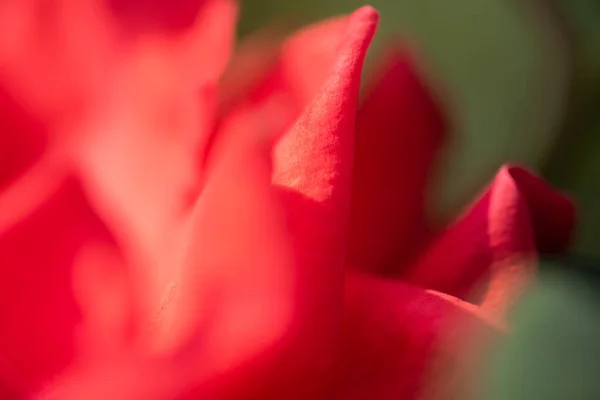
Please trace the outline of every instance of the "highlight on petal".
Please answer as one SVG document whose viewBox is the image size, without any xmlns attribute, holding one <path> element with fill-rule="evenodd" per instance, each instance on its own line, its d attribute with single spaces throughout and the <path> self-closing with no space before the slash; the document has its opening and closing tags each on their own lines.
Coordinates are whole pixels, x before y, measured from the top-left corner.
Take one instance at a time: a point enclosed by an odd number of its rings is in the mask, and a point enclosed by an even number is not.
<svg viewBox="0 0 600 400">
<path fill-rule="evenodd" d="M 482 354 L 483 347 L 490 336 L 503 331 L 504 327 L 492 318 L 480 312 L 477 307 L 454 298 L 408 284 L 359 274 L 349 274 L 346 279 L 345 308 L 339 358 L 335 365 L 333 382 L 334 392 L 330 398 L 356 400 L 371 398 L 384 400 L 391 399 L 454 398 L 454 391 L 462 391 L 462 385 L 475 379 L 474 369 L 477 365 L 477 355 Z M 436 396 L 424 397 L 426 392 L 436 390 Z"/>
<path fill-rule="evenodd" d="M 253 112 L 246 112 L 238 115 L 223 126 L 208 166 L 207 180 L 190 222 L 184 256 L 170 291 L 165 293 L 164 302 L 154 320 L 153 340 L 156 351 L 166 354 L 177 353 L 187 367 L 191 391 L 194 383 L 201 386 L 203 395 L 208 390 L 234 390 L 247 378 L 234 373 L 241 368 L 246 373 L 261 374 L 264 358 L 273 357 L 273 347 L 280 345 L 293 321 L 295 311 L 296 279 L 297 268 L 292 254 L 280 204 L 270 181 L 271 173 L 270 151 L 273 141 L 268 132 L 278 131 L 279 127 L 262 126 L 265 120 Z M 225 374 L 229 380 L 223 386 L 219 380 Z M 242 368 L 250 361 L 253 366 L 248 369 Z M 227 376 L 232 370 L 235 376 Z"/>
<path fill-rule="evenodd" d="M 90 318 L 95 318 L 80 300 L 80 292 L 76 291 L 75 279 L 79 272 L 79 257 L 92 246 L 115 247 L 107 230 L 91 209 L 77 181 L 69 178 L 40 192 L 31 192 L 35 187 L 36 180 L 32 178 L 27 184 L 18 185 L 14 190 L 3 192 L 0 197 L 3 212 L 8 212 L 12 218 L 3 218 L 0 230 L 0 262 L 1 267 L 0 291 L 2 298 L 0 309 L 0 354 L 0 380 L 22 395 L 36 393 L 48 385 L 78 358 L 81 344 L 80 330 Z M 106 262 L 96 266 L 104 271 L 113 270 L 114 264 Z M 26 201 L 28 209 L 17 209 L 19 196 Z M 109 292 L 100 292 L 102 297 L 95 298 L 97 304 L 103 304 L 102 300 Z M 33 195 L 44 196 L 35 202 L 29 201 L 28 196 Z M 11 196 L 12 200 L 6 202 L 4 196 Z"/>
<path fill-rule="evenodd" d="M 557 252 L 565 249 L 572 234 L 575 216 L 574 208 L 569 199 L 554 191 L 540 179 L 523 169 L 512 166 L 505 166 L 498 173 L 492 184 L 477 202 L 456 222 L 442 233 L 403 277 L 411 282 L 462 298 L 481 297 L 476 300 L 484 306 L 502 313 L 516 298 L 535 274 L 535 266 L 538 252 Z"/>
<path fill-rule="evenodd" d="M 178 36 L 166 38 L 156 35 L 142 35 L 129 44 L 120 61 L 119 72 L 114 80 L 107 83 L 106 95 L 96 113 L 78 129 L 73 151 L 87 190 L 96 209 L 100 212 L 130 256 L 145 266 L 145 277 L 148 299 L 156 298 L 164 289 L 164 282 L 173 278 L 169 255 L 177 245 L 181 225 L 188 216 L 201 188 L 202 172 L 200 168 L 203 150 L 213 129 L 216 94 L 214 88 L 226 64 L 233 41 L 236 7 L 231 0 L 207 0 L 192 26 Z"/>
<path fill-rule="evenodd" d="M 274 183 L 294 190 L 320 203 L 328 203 L 333 213 L 338 212 L 338 217 L 345 214 L 344 203 L 349 202 L 351 172 L 353 155 L 356 106 L 363 61 L 375 30 L 378 18 L 377 14 L 371 7 L 363 7 L 350 16 L 347 22 L 346 29 L 330 74 L 325 81 L 318 94 L 307 106 L 297 122 L 277 144 L 274 156 L 275 160 Z"/>
<path fill-rule="evenodd" d="M 381 65 L 379 74 L 358 112 L 354 162 L 348 263 L 351 267 L 374 272 L 398 273 L 398 268 L 412 259 L 423 246 L 427 235 L 425 202 L 432 165 L 445 133 L 445 124 L 439 107 L 434 101 L 415 69 L 415 63 L 408 51 L 392 48 Z"/>
</svg>

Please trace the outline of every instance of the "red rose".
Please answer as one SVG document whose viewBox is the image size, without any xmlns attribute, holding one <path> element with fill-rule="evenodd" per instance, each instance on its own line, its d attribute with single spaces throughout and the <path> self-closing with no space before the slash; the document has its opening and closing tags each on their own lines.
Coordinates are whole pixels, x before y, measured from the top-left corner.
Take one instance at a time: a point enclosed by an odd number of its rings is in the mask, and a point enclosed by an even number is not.
<svg viewBox="0 0 600 400">
<path fill-rule="evenodd" d="M 377 12 L 366 6 L 351 15 L 306 28 L 272 49 L 259 43 L 236 58 L 224 82 L 220 82 L 231 48 L 235 7 L 227 0 L 174 3 L 164 10 L 156 3 L 62 0 L 49 2 L 45 13 L 35 12 L 41 1 L 6 1 L 1 19 L 23 35 L 8 40 L 11 31 L 0 30 L 0 86 L 4 92 L 0 106 L 0 395 L 1 399 L 387 399 L 444 398 L 479 354 L 475 341 L 505 328 L 504 313 L 533 275 L 537 252 L 560 252 L 568 242 L 575 216 L 571 203 L 533 175 L 517 167 L 503 167 L 487 190 L 456 222 L 440 232 L 425 219 L 424 198 L 429 169 L 445 130 L 444 121 L 405 54 L 393 51 L 369 94 L 357 108 L 363 60 L 377 24 Z"/>
</svg>

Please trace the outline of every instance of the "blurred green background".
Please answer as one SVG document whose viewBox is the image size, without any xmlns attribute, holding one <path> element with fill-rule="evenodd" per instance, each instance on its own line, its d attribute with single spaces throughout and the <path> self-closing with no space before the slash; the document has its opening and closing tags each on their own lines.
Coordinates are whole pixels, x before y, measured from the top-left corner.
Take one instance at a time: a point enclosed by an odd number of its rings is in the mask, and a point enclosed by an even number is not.
<svg viewBox="0 0 600 400">
<path fill-rule="evenodd" d="M 600 347 L 598 343 L 600 336 L 600 274 L 598 274 L 597 263 L 579 259 L 547 262 L 539 283 L 525 298 L 513 314 L 514 332 L 505 339 L 496 343 L 489 355 L 492 361 L 484 372 L 487 376 L 483 381 L 481 398 L 487 400 L 594 400 L 600 398 L 600 381 L 597 376 L 600 363 Z"/>
<path fill-rule="evenodd" d="M 378 8 L 381 15 L 381 24 L 367 64 L 367 69 L 389 38 L 402 38 L 418 50 L 428 83 L 444 101 L 452 126 L 451 141 L 440 163 L 431 198 L 434 215 L 444 219 L 453 215 L 490 179 L 501 164 L 508 161 L 526 164 L 575 197 L 583 216 L 577 235 L 576 249 L 580 252 L 599 255 L 600 213 L 594 201 L 598 193 L 595 176 L 600 169 L 600 135 L 596 134 L 600 126 L 600 85 L 600 0 L 374 0 L 368 3 L 360 0 L 247 0 L 242 2 L 241 37 L 260 29 L 275 21 L 284 19 L 287 27 L 295 27 L 334 15 L 348 13 L 366 3 Z"/>
</svg>

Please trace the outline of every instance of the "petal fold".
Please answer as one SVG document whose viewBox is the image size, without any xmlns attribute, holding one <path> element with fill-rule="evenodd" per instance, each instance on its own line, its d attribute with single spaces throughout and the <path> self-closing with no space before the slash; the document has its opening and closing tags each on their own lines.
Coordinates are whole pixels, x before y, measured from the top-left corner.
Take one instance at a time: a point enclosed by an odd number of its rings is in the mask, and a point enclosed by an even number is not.
<svg viewBox="0 0 600 400">
<path fill-rule="evenodd" d="M 538 252 L 558 252 L 565 249 L 573 232 L 575 210 L 569 199 L 554 191 L 539 178 L 519 167 L 505 165 L 498 173 L 489 188 L 463 216 L 443 232 L 439 236 L 423 255 L 405 274 L 404 278 L 411 282 L 449 294 L 479 302 L 502 313 L 518 296 L 535 274 L 535 268 Z"/>
<path fill-rule="evenodd" d="M 340 353 L 333 382 L 334 390 L 330 397 L 348 400 L 377 399 L 428 399 L 451 398 L 463 389 L 462 385 L 471 383 L 478 360 L 475 356 L 482 353 L 487 338 L 504 330 L 499 323 L 482 312 L 476 307 L 452 297 L 404 283 L 358 274 L 350 274 L 346 279 L 345 309 Z"/>
</svg>

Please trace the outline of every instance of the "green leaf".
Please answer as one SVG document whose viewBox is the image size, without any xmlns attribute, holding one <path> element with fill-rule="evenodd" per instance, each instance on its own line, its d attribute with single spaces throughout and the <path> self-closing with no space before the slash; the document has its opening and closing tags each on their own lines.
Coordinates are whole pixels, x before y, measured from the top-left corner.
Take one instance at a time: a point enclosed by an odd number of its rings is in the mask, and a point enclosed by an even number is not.
<svg viewBox="0 0 600 400">
<path fill-rule="evenodd" d="M 539 284 L 522 303 L 515 314 L 513 323 L 514 331 L 497 347 L 488 372 L 489 378 L 482 399 L 491 400 L 557 400 L 572 399 L 583 400 L 600 398 L 600 380 L 598 374 L 600 365 L 600 280 L 589 272 L 573 272 L 578 266 L 572 265 L 559 269 L 552 269 L 544 273 Z"/>
</svg>

